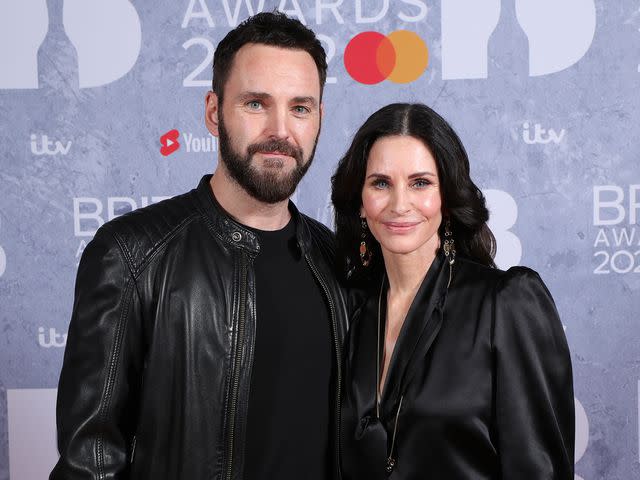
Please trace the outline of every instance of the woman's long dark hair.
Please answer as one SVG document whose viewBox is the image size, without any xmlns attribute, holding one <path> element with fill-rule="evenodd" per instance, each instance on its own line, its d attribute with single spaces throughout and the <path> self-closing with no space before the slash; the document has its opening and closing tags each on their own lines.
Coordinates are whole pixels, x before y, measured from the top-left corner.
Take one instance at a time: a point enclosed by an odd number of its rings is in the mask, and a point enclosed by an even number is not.
<svg viewBox="0 0 640 480">
<path fill-rule="evenodd" d="M 344 270 L 350 280 L 356 281 L 380 272 L 384 265 L 379 244 L 368 231 L 366 241 L 373 254 L 370 266 L 362 267 L 359 254 L 362 231 L 360 218 L 361 198 L 369 153 L 374 143 L 382 137 L 407 135 L 421 140 L 435 158 L 440 183 L 443 211 L 449 216 L 457 253 L 467 257 L 481 264 L 494 267 L 495 239 L 487 224 L 489 215 L 483 194 L 470 178 L 468 156 L 458 136 L 447 122 L 432 109 L 422 104 L 395 103 L 385 106 L 370 116 L 356 133 L 350 147 L 339 163 L 332 180 L 332 200 L 335 211 L 335 221 L 338 251 L 342 257 Z M 444 222 L 438 233 L 443 244 Z"/>
</svg>

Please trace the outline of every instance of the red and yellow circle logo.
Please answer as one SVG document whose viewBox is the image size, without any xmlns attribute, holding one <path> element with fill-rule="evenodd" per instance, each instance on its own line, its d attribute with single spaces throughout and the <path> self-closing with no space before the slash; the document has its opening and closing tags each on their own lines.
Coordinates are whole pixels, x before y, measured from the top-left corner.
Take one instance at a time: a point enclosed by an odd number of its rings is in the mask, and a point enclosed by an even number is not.
<svg viewBox="0 0 640 480">
<path fill-rule="evenodd" d="M 403 30 L 397 30 L 386 36 L 375 31 L 362 32 L 351 39 L 344 52 L 344 60 L 345 68 L 352 78 L 358 82 L 370 85 L 375 84 L 387 79 L 395 83 L 409 83 L 417 79 L 427 68 L 429 54 L 427 44 L 414 32 Z"/>
</svg>

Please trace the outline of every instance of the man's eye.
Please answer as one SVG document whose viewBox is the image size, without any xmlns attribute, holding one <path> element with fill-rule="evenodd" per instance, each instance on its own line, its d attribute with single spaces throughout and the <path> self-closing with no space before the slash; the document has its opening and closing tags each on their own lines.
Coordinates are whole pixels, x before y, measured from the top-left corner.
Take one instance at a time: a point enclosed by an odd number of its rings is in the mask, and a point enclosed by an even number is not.
<svg viewBox="0 0 640 480">
<path fill-rule="evenodd" d="M 302 106 L 295 106 L 293 109 L 295 113 L 300 114 L 306 114 L 310 112 L 310 110 L 308 107 Z"/>
<path fill-rule="evenodd" d="M 250 109 L 255 110 L 261 109 L 262 105 L 259 101 L 254 100 L 247 103 L 247 105 Z"/>
</svg>

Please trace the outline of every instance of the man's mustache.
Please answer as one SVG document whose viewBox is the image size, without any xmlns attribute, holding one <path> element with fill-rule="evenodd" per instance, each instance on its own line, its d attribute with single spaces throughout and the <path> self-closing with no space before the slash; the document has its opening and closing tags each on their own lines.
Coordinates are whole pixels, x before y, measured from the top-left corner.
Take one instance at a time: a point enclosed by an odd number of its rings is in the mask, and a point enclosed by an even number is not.
<svg viewBox="0 0 640 480">
<path fill-rule="evenodd" d="M 266 141 L 249 145 L 247 151 L 250 156 L 258 152 L 277 152 L 294 158 L 299 165 L 302 161 L 303 153 L 302 149 L 291 144 L 285 140 L 281 139 L 271 139 Z"/>
</svg>

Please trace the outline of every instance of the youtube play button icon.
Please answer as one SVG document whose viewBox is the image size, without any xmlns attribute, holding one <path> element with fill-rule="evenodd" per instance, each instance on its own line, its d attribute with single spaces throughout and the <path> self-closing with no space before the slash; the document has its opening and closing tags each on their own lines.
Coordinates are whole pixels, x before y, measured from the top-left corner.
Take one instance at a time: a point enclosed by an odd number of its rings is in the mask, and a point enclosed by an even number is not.
<svg viewBox="0 0 640 480">
<path fill-rule="evenodd" d="M 173 129 L 164 134 L 160 137 L 160 141 L 161 145 L 160 152 L 163 156 L 167 156 L 173 153 L 180 148 L 179 137 L 179 130 Z"/>
</svg>

